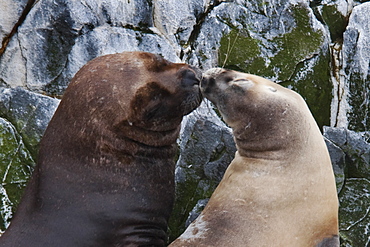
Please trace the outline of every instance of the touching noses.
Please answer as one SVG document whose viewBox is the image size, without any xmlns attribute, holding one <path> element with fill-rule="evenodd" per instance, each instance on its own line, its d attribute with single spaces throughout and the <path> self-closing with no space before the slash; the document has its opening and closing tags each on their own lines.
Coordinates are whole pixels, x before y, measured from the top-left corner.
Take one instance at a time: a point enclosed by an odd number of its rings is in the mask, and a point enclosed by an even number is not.
<svg viewBox="0 0 370 247">
<path fill-rule="evenodd" d="M 196 76 L 194 72 L 190 70 L 185 70 L 183 73 L 182 77 L 182 81 L 181 83 L 183 87 L 193 87 L 195 85 L 199 85 L 200 81 Z"/>
</svg>

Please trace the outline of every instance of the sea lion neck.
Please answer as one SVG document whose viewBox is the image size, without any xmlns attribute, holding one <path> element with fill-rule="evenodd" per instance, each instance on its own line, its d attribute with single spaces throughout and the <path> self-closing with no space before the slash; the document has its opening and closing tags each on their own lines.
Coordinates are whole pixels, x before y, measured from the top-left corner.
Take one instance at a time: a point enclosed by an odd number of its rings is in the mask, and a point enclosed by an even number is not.
<svg viewBox="0 0 370 247">
<path fill-rule="evenodd" d="M 304 133 L 300 133 L 289 128 L 289 124 L 283 123 L 287 121 L 281 118 L 275 118 L 274 122 L 261 116 L 258 118 L 252 115 L 250 118 L 245 117 L 237 124 L 233 124 L 231 125 L 235 142 L 240 155 L 247 158 L 255 158 L 273 160 L 285 159 L 288 151 L 292 157 L 304 147 L 304 143 L 308 142 L 308 136 Z"/>
<path fill-rule="evenodd" d="M 170 128 L 161 130 L 156 130 L 144 128 L 136 125 L 128 121 L 124 121 L 124 122 L 120 124 L 114 128 L 116 133 L 118 137 L 125 138 L 144 145 L 156 147 L 162 147 L 172 145 L 176 140 L 179 134 L 180 130 L 180 125 L 176 125 L 174 128 Z"/>
</svg>

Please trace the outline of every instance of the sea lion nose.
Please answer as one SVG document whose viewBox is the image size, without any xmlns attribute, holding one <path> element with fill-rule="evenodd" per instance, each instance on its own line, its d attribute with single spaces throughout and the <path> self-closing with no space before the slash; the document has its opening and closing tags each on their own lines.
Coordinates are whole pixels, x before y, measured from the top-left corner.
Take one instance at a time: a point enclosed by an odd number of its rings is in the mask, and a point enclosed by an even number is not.
<svg viewBox="0 0 370 247">
<path fill-rule="evenodd" d="M 207 77 L 202 77 L 202 79 L 200 83 L 200 87 L 203 88 L 205 88 L 209 83 L 209 78 Z"/>
<path fill-rule="evenodd" d="M 182 86 L 187 87 L 193 87 L 194 85 L 198 85 L 200 84 L 200 80 L 197 77 L 194 71 L 190 70 L 185 70 L 182 75 L 182 80 L 181 82 Z"/>
<path fill-rule="evenodd" d="M 216 83 L 216 82 L 214 78 L 209 76 L 203 76 L 203 77 L 200 84 L 200 88 L 203 95 L 204 96 L 208 94 L 212 91 L 212 87 L 214 90 Z"/>
</svg>

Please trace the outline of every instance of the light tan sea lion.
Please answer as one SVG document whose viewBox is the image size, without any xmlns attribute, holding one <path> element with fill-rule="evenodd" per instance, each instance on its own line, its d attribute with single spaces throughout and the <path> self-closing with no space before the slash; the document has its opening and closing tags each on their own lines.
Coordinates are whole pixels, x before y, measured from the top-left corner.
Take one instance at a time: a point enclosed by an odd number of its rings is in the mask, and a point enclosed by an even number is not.
<svg viewBox="0 0 370 247">
<path fill-rule="evenodd" d="M 211 69 L 205 73 L 201 85 L 202 94 L 216 105 L 225 120 L 232 129 L 238 150 L 233 161 L 228 168 L 221 182 L 214 192 L 204 210 L 179 238 L 172 243 L 171 247 L 185 246 L 260 247 L 328 247 L 339 246 L 338 229 L 338 201 L 334 176 L 328 151 L 319 129 L 305 102 L 299 94 L 261 77 L 224 69 Z"/>
</svg>

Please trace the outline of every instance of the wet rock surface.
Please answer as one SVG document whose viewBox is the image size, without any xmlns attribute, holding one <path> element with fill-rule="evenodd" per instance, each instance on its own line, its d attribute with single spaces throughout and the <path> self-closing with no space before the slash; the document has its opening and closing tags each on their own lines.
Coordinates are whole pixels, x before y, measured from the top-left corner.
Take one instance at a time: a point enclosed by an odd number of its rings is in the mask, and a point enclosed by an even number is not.
<svg viewBox="0 0 370 247">
<path fill-rule="evenodd" d="M 340 226 L 343 246 L 369 246 L 369 200 L 368 192 L 370 175 L 369 168 L 369 97 L 369 44 L 370 3 L 339 0 L 314 1 L 292 0 L 247 1 L 241 0 L 225 1 L 213 0 L 155 1 L 147 0 L 127 1 L 123 0 L 79 1 L 64 0 L 48 1 L 44 0 L 34 1 L 13 0 L 0 2 L 0 142 L 0 169 L 2 176 L 0 208 L 2 221 L 0 228 L 4 231 L 10 219 L 37 157 L 38 143 L 59 101 L 54 96 L 61 97 L 71 78 L 88 61 L 98 56 L 117 52 L 139 50 L 157 53 L 174 62 L 182 61 L 199 67 L 204 70 L 216 66 L 257 74 L 275 81 L 300 93 L 306 100 L 320 127 L 326 126 L 324 134 L 332 158 L 340 201 Z M 196 215 L 203 206 L 222 177 L 224 171 L 234 155 L 235 148 L 230 130 L 222 121 L 212 106 L 205 104 L 185 119 L 179 142 L 179 154 L 176 171 L 177 195 L 175 208 L 170 227 L 171 239 L 175 238 Z"/>
<path fill-rule="evenodd" d="M 326 139 L 336 177 L 339 200 L 339 210 L 340 222 L 341 242 L 342 246 L 368 246 L 370 242 L 370 234 L 368 230 L 370 226 L 370 180 L 370 145 L 369 140 L 370 136 L 370 132 L 357 132 L 342 128 L 324 127 L 324 136 Z"/>
<path fill-rule="evenodd" d="M 339 216 L 340 224 L 339 224 L 341 235 L 341 246 L 369 246 L 370 242 L 370 234 L 368 230 L 370 225 L 370 180 L 365 178 L 348 178 L 346 182 L 345 186 L 339 198 L 340 205 Z"/>
<path fill-rule="evenodd" d="M 38 145 L 45 130 L 59 103 L 59 100 L 28 91 L 19 87 L 17 88 L 0 88 L 0 117 L 4 117 L 12 123 L 25 141 L 25 144 L 35 160 L 37 159 Z"/>
<path fill-rule="evenodd" d="M 188 224 L 200 213 L 199 209 L 211 195 L 213 191 L 221 180 L 226 169 L 233 158 L 236 150 L 231 131 L 219 118 L 210 105 L 203 104 L 185 119 L 179 141 L 180 155 L 177 162 L 175 174 L 176 190 L 176 198 L 174 210 L 170 220 L 170 227 L 171 237 L 174 238 L 183 232 Z"/>
<path fill-rule="evenodd" d="M 368 2 L 355 7 L 354 7 L 350 16 L 348 25 L 343 35 L 343 73 L 346 79 L 344 86 L 345 86 L 345 94 L 348 106 L 347 110 L 348 124 L 348 128 L 358 131 L 365 131 L 369 129 L 369 120 L 370 116 L 368 111 L 369 107 L 369 97 L 368 93 L 370 88 L 369 82 L 370 78 L 369 71 L 370 49 L 369 45 L 370 39 L 370 24 L 369 19 L 370 3 Z"/>
<path fill-rule="evenodd" d="M 18 204 L 23 191 L 29 179 L 35 163 L 30 153 L 27 149 L 23 141 L 21 136 L 10 122 L 3 118 L 0 118 L 0 165 L 0 177 L 2 182 L 0 188 L 0 195 L 1 199 L 0 210 L 0 229 L 4 230 L 9 224 L 14 211 L 14 206 Z"/>
</svg>

